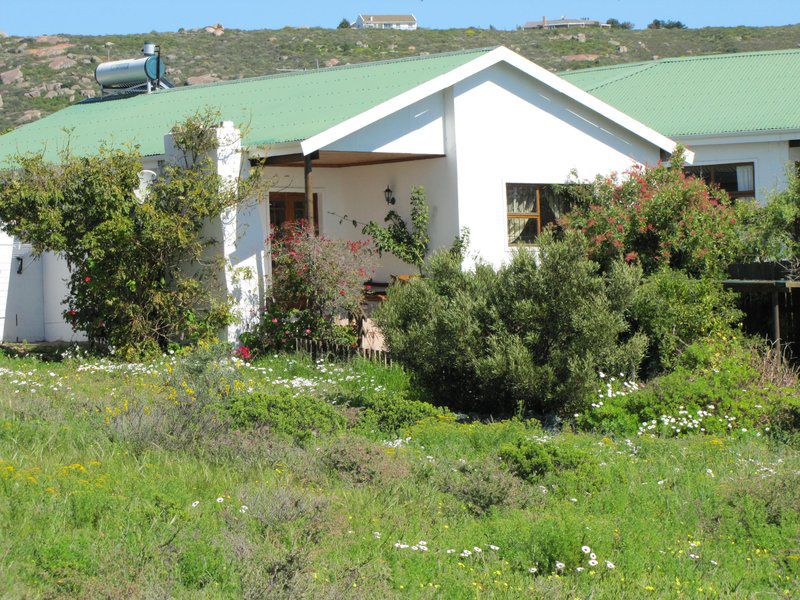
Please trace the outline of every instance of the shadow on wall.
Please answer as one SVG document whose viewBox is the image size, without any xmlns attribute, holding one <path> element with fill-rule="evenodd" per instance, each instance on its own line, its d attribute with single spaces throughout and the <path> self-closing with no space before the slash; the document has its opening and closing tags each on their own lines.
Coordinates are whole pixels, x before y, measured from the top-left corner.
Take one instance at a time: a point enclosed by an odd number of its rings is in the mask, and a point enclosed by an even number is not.
<svg viewBox="0 0 800 600">
<path fill-rule="evenodd" d="M 40 341 L 44 340 L 43 273 L 42 261 L 33 256 L 30 246 L 0 233 L 0 339 L 7 342 Z"/>
</svg>

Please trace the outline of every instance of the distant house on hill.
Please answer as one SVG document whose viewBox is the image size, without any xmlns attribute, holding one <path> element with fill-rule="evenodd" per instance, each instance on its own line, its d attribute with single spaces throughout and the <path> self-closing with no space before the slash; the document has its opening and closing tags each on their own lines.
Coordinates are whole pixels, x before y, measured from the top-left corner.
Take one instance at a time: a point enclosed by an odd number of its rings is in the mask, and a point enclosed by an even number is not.
<svg viewBox="0 0 800 600">
<path fill-rule="evenodd" d="M 352 28 L 363 29 L 385 29 L 408 30 L 416 30 L 419 26 L 416 18 L 413 14 L 405 15 L 367 15 L 359 14 Z"/>
<path fill-rule="evenodd" d="M 611 28 L 609 24 L 601 22 L 597 20 L 592 20 L 584 18 L 576 19 L 569 19 L 565 17 L 555 20 L 549 20 L 543 16 L 542 21 L 525 23 L 523 29 L 529 30 L 532 29 L 550 29 L 573 28 L 585 28 L 590 27 Z"/>
</svg>

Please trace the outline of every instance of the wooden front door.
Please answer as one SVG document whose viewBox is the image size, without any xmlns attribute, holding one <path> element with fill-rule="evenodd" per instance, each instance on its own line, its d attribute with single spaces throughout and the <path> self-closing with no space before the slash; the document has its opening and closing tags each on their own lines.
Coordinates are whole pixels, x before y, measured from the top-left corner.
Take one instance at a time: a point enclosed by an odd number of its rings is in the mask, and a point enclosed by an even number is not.
<svg viewBox="0 0 800 600">
<path fill-rule="evenodd" d="M 290 192 L 270 192 L 269 197 L 270 224 L 277 228 L 288 222 L 294 222 L 306 219 L 305 196 L 303 193 Z M 319 235 L 319 226 L 318 201 L 317 194 L 314 193 L 313 202 L 315 233 Z"/>
</svg>

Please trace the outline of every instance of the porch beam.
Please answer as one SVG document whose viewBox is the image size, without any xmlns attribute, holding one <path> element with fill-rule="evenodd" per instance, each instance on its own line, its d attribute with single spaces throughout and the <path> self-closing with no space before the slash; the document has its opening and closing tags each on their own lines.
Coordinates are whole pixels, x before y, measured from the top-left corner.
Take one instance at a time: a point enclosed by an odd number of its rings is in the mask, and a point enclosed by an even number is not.
<svg viewBox="0 0 800 600">
<path fill-rule="evenodd" d="M 313 160 L 319 159 L 319 151 L 316 151 L 304 156 L 304 178 L 305 200 L 305 212 L 307 221 L 312 230 L 316 229 L 314 210 L 313 172 Z"/>
</svg>

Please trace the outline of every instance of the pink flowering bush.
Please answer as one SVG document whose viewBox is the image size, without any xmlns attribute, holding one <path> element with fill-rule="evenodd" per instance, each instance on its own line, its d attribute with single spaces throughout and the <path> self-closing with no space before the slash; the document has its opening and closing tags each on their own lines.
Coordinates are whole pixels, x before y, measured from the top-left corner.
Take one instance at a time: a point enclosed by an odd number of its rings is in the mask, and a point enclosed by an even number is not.
<svg viewBox="0 0 800 600">
<path fill-rule="evenodd" d="M 365 283 L 374 273 L 377 257 L 372 241 L 336 240 L 317 235 L 305 222 L 292 222 L 273 230 L 269 240 L 272 253 L 271 302 L 263 308 L 259 324 L 255 331 L 243 336 L 242 342 L 249 347 L 278 349 L 290 347 L 296 338 L 344 344 L 354 344 L 357 338 L 356 326 L 362 311 Z"/>
<path fill-rule="evenodd" d="M 575 208 L 562 220 L 566 229 L 577 229 L 586 235 L 590 245 L 590 257 L 605 266 L 620 258 L 630 263 L 640 264 L 646 275 L 666 266 L 682 270 L 693 276 L 715 275 L 723 272 L 736 255 L 738 244 L 735 214 L 727 194 L 697 178 L 685 175 L 682 166 L 684 162 L 683 152 L 678 150 L 669 165 L 633 168 L 623 178 L 599 177 L 591 186 L 576 186 Z"/>
</svg>

